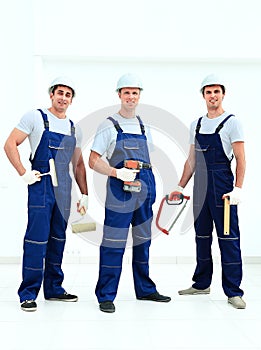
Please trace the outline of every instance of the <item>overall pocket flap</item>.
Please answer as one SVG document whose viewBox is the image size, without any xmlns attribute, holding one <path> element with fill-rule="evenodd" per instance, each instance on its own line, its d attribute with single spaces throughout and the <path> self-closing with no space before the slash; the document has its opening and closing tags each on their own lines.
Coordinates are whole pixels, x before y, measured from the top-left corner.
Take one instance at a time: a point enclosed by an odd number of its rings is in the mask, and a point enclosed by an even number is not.
<svg viewBox="0 0 261 350">
<path fill-rule="evenodd" d="M 135 150 L 139 149 L 139 142 L 138 144 L 137 140 L 133 139 L 127 139 L 123 141 L 123 145 L 124 149 L 135 149 Z"/>
<path fill-rule="evenodd" d="M 210 145 L 201 145 L 201 147 L 198 143 L 196 146 L 195 144 L 195 151 L 200 152 L 205 152 L 210 149 Z"/>
<path fill-rule="evenodd" d="M 65 145 L 63 141 L 58 141 L 50 139 L 49 140 L 49 148 L 56 149 L 58 150 L 65 149 Z"/>
</svg>

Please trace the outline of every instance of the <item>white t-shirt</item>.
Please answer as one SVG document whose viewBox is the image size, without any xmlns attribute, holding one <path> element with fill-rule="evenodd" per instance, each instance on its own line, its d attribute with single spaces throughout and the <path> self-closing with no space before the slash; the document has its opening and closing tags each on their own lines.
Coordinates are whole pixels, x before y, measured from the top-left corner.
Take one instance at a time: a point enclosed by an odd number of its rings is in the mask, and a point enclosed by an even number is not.
<svg viewBox="0 0 261 350">
<path fill-rule="evenodd" d="M 96 152 L 101 155 L 105 154 L 108 159 L 110 159 L 114 150 L 116 143 L 117 135 L 117 131 L 114 125 L 111 120 L 105 119 L 99 126 L 96 133 L 91 149 L 91 150 Z M 124 133 L 135 134 L 141 135 L 141 130 L 139 122 L 136 117 L 130 118 L 125 118 L 116 113 L 112 117 L 119 122 L 119 124 Z M 145 130 L 145 134 L 147 138 L 149 150 L 152 150 L 152 139 L 149 126 L 144 124 Z"/>
<path fill-rule="evenodd" d="M 239 117 L 231 116 L 226 122 L 223 127 L 219 132 L 225 154 L 227 155 L 228 159 L 231 159 L 233 152 L 232 147 L 232 143 L 237 142 L 244 142 L 244 135 L 241 123 L 238 118 Z M 199 132 L 201 134 L 213 134 L 218 126 L 230 113 L 224 112 L 221 116 L 211 119 L 204 115 L 201 121 L 201 126 Z M 190 144 L 194 144 L 195 132 L 198 120 L 199 119 L 192 121 L 190 128 Z"/>
<path fill-rule="evenodd" d="M 40 142 L 42 135 L 44 131 L 44 124 L 43 119 L 41 113 L 37 110 L 32 110 L 23 115 L 21 119 L 16 128 L 28 135 L 29 142 L 31 147 L 32 157 L 34 157 L 35 152 Z M 66 135 L 71 135 L 71 126 L 69 118 L 67 117 L 64 119 L 60 119 L 53 115 L 49 110 L 44 108 L 42 110 L 47 116 L 49 123 L 49 129 L 50 131 Z M 76 147 L 81 147 L 82 138 L 82 134 L 79 126 L 75 125 Z"/>
</svg>

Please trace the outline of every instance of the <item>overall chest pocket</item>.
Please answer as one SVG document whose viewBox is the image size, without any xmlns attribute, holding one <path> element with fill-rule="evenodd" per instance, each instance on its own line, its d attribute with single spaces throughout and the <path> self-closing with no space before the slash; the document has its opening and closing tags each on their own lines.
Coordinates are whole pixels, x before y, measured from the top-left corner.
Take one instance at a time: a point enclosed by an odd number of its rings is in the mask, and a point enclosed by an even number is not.
<svg viewBox="0 0 261 350">
<path fill-rule="evenodd" d="M 197 144 L 195 145 L 195 149 L 196 159 L 197 163 L 206 163 L 210 164 L 215 163 L 215 158 L 216 160 L 215 153 L 215 148 L 212 146 L 208 144 L 203 144 L 201 145 Z"/>
<path fill-rule="evenodd" d="M 129 150 L 139 150 L 140 146 L 138 141 L 133 139 L 125 139 L 127 140 L 123 140 L 123 145 L 124 149 Z"/>
<path fill-rule="evenodd" d="M 205 144 L 199 145 L 198 143 L 196 144 L 195 145 L 195 151 L 198 152 L 206 152 L 210 150 L 210 145 Z"/>
<path fill-rule="evenodd" d="M 69 164 L 71 160 L 71 158 L 73 151 L 73 147 L 67 143 L 62 140 L 59 140 L 49 139 L 49 144 L 48 146 L 52 156 L 55 160 L 55 162 L 58 166 L 59 162 L 61 164 Z"/>
<path fill-rule="evenodd" d="M 63 141 L 53 140 L 54 139 L 49 139 L 49 148 L 52 150 L 63 150 L 65 149 L 65 145 Z"/>
</svg>

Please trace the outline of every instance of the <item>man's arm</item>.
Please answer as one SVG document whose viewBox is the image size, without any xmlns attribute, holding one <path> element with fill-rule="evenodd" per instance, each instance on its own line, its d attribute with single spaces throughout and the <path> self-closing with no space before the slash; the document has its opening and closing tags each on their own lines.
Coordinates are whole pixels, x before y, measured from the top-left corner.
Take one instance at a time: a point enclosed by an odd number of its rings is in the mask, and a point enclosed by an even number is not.
<svg viewBox="0 0 261 350">
<path fill-rule="evenodd" d="M 72 158 L 72 163 L 74 176 L 77 184 L 82 194 L 88 195 L 88 190 L 86 173 L 86 169 L 85 164 L 83 158 L 81 149 L 78 147 L 76 147 Z"/>
<path fill-rule="evenodd" d="M 94 151 L 91 151 L 89 159 L 89 164 L 90 168 L 98 172 L 99 173 L 104 175 L 116 177 L 117 176 L 116 171 L 116 169 L 112 167 L 106 162 L 102 159 L 100 154 Z"/>
<path fill-rule="evenodd" d="M 129 169 L 125 168 L 117 169 L 112 167 L 106 162 L 102 159 L 100 154 L 92 150 L 89 159 L 89 164 L 90 168 L 96 171 L 101 174 L 113 177 L 115 177 L 123 181 L 134 181 L 136 174 L 140 170 Z"/>
<path fill-rule="evenodd" d="M 233 151 L 236 161 L 236 172 L 235 187 L 237 187 L 242 188 L 245 174 L 246 162 L 245 157 L 244 142 L 234 142 L 232 145 Z"/>
<path fill-rule="evenodd" d="M 28 136 L 27 134 L 23 132 L 16 128 L 15 127 L 7 139 L 4 146 L 4 150 L 9 160 L 20 176 L 24 175 L 26 171 L 26 170 L 21 161 L 20 156 L 18 149 L 18 147 Z"/>
<path fill-rule="evenodd" d="M 183 189 L 187 184 L 191 178 L 195 170 L 195 148 L 194 144 L 191 144 L 189 152 L 189 155 L 184 165 L 183 172 L 180 180 L 177 187 L 174 191 L 170 193 L 169 198 L 169 200 L 175 200 L 177 196 L 177 193 L 182 193 Z"/>
<path fill-rule="evenodd" d="M 234 142 L 232 145 L 233 151 L 236 161 L 236 174 L 235 185 L 232 191 L 228 193 L 225 193 L 222 197 L 222 199 L 229 197 L 230 199 L 230 205 L 238 205 L 241 201 L 241 189 L 243 185 L 246 163 L 245 159 L 244 142 Z"/>
<path fill-rule="evenodd" d="M 191 144 L 189 152 L 189 155 L 184 165 L 183 173 L 179 182 L 178 185 L 184 188 L 187 184 L 191 178 L 195 170 L 195 148 L 194 144 Z"/>
</svg>

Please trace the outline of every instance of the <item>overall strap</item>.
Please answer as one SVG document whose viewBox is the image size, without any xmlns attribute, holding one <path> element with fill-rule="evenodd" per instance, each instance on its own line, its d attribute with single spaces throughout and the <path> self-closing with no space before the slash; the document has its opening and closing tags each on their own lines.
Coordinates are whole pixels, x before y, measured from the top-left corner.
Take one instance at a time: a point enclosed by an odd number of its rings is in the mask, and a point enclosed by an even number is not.
<svg viewBox="0 0 261 350">
<path fill-rule="evenodd" d="M 140 117 L 141 116 L 137 116 L 137 118 L 139 122 L 141 131 L 144 136 L 145 133 L 145 128 L 143 123 Z"/>
<path fill-rule="evenodd" d="M 223 127 L 225 123 L 226 123 L 228 119 L 231 119 L 229 118 L 235 115 L 231 114 L 225 118 L 218 126 L 215 131 L 215 133 L 219 133 L 219 132 Z"/>
<path fill-rule="evenodd" d="M 112 117 L 108 117 L 107 119 L 111 120 L 114 125 L 115 128 L 117 132 L 123 132 L 123 131 L 120 126 L 118 122 L 119 121 L 117 121 L 113 118 Z"/>
<path fill-rule="evenodd" d="M 43 119 L 44 125 L 45 130 L 49 131 L 49 122 L 47 116 L 41 109 L 37 109 L 41 114 Z"/>
<path fill-rule="evenodd" d="M 70 119 L 71 129 L 71 135 L 74 136 L 75 136 L 75 128 L 74 124 Z"/>
<path fill-rule="evenodd" d="M 41 114 L 43 119 L 44 125 L 45 130 L 49 131 L 49 123 L 48 119 L 47 114 L 44 113 L 41 109 L 37 109 Z M 70 119 L 71 129 L 71 135 L 75 136 L 73 135 L 75 135 L 75 128 L 74 124 Z"/>
<path fill-rule="evenodd" d="M 37 109 L 41 114 L 43 121 L 45 130 L 49 131 L 49 122 L 47 116 L 41 109 Z M 33 159 L 32 156 L 32 152 L 31 151 L 29 158 L 29 160 L 32 164 Z"/>
<path fill-rule="evenodd" d="M 198 120 L 197 124 L 196 129 L 195 128 L 196 133 L 200 133 L 199 132 L 201 125 L 201 121 L 203 117 L 200 117 Z"/>
</svg>

